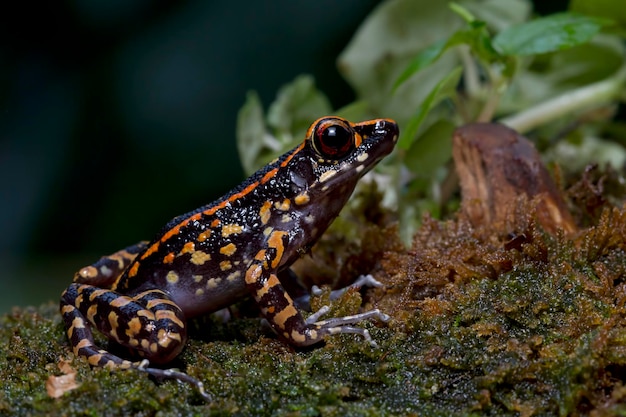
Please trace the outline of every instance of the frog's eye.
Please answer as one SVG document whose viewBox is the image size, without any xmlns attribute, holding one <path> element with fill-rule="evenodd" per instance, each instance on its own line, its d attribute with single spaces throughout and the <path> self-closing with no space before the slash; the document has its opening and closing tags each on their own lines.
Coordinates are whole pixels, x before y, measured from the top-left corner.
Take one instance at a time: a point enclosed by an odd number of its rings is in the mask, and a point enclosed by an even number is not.
<svg viewBox="0 0 626 417">
<path fill-rule="evenodd" d="M 326 119 L 319 122 L 314 131 L 312 142 L 314 149 L 323 157 L 329 159 L 341 159 L 348 155 L 358 144 L 356 143 L 355 132 L 350 125 L 341 119 Z"/>
</svg>

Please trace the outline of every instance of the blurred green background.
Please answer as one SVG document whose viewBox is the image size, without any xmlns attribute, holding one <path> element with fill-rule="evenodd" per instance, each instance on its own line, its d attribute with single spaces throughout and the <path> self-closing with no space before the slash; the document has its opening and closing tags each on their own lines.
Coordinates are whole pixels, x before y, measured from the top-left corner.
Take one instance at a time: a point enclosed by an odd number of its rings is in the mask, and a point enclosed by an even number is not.
<svg viewBox="0 0 626 417">
<path fill-rule="evenodd" d="M 214 200 L 243 179 L 235 144 L 236 114 L 248 90 L 255 89 L 265 105 L 272 101 L 278 88 L 303 73 L 313 74 L 317 84 L 336 108 L 354 100 L 351 90 L 336 71 L 335 60 L 363 19 L 377 5 L 377 0 L 238 2 L 214 1 L 78 0 L 62 2 L 16 2 L 0 16 L 2 39 L 0 46 L 0 297 L 0 314 L 14 307 L 56 300 L 77 269 L 125 246 L 151 237 L 171 218 Z M 545 13 L 564 9 L 567 1 L 536 2 L 536 12 Z"/>
</svg>

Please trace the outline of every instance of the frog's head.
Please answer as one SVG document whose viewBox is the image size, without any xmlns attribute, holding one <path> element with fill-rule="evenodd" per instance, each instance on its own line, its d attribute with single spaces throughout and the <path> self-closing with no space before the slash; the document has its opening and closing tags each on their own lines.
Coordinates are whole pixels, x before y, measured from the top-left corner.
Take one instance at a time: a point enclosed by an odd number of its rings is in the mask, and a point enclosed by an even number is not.
<svg viewBox="0 0 626 417">
<path fill-rule="evenodd" d="M 397 124 L 391 119 L 377 119 L 354 124 L 342 118 L 332 116 L 319 119 L 312 124 L 307 133 L 305 144 L 312 150 L 314 164 L 313 171 L 318 183 L 322 190 L 337 189 L 345 189 L 349 194 L 360 177 L 373 168 L 378 162 L 392 151 L 398 139 L 399 131 Z"/>
</svg>

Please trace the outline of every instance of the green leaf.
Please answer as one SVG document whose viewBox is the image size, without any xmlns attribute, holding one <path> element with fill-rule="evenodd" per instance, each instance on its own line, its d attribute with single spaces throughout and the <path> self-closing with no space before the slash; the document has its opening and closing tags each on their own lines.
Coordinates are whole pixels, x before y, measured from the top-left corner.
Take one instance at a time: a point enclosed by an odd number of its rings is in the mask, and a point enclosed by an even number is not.
<svg viewBox="0 0 626 417">
<path fill-rule="evenodd" d="M 458 64 L 459 57 L 449 54 L 428 65 L 422 65 L 413 72 L 406 69 L 415 57 L 439 39 L 447 39 L 465 23 L 449 10 L 446 2 L 438 2 L 430 0 L 398 0 L 382 2 L 365 20 L 338 59 L 338 69 L 355 91 L 357 99 L 367 101 L 371 110 L 375 115 L 393 118 L 401 123 L 406 122 L 417 107 L 425 98 L 436 82 Z M 397 79 L 404 72 L 408 73 L 404 76 L 408 79 L 403 83 Z M 403 87 L 396 90 L 394 94 L 390 94 L 396 84 Z"/>
<path fill-rule="evenodd" d="M 496 49 L 504 55 L 516 55 L 520 56 L 547 53 L 565 49 L 586 43 L 609 21 L 603 19 L 588 17 L 572 13 L 559 13 L 518 25 L 502 31 L 494 38 L 493 43 Z"/>
<path fill-rule="evenodd" d="M 259 167 L 258 159 L 264 146 L 264 138 L 267 134 L 264 118 L 263 109 L 258 95 L 255 91 L 251 91 L 247 94 L 245 103 L 239 111 L 237 116 L 236 137 L 237 147 L 241 164 L 247 175 L 253 172 Z"/>
<path fill-rule="evenodd" d="M 261 104 L 256 92 L 249 92 L 246 102 L 239 112 L 237 123 L 237 145 L 242 165 L 247 174 L 251 174 L 266 163 L 290 149 L 302 140 L 309 126 L 315 119 L 331 113 L 331 106 L 325 95 L 316 88 L 312 77 L 307 75 L 301 75 L 291 83 L 284 86 L 280 89 L 274 102 L 269 107 L 266 125 Z"/>
<path fill-rule="evenodd" d="M 450 159 L 452 148 L 452 136 L 455 128 L 454 124 L 446 120 L 439 120 L 434 123 L 416 140 L 412 144 L 405 155 L 404 162 L 406 167 L 420 178 L 432 178 L 435 174 L 436 170 L 442 166 Z"/>
<path fill-rule="evenodd" d="M 372 114 L 367 101 L 363 100 L 359 100 L 351 103 L 343 107 L 336 110 L 334 114 L 338 116 L 354 122 L 372 119 L 376 117 L 376 115 Z"/>
<path fill-rule="evenodd" d="M 467 23 L 471 23 L 476 20 L 476 19 L 469 10 L 455 2 L 452 2 L 448 5 L 451 10 L 464 19 Z"/>
<path fill-rule="evenodd" d="M 393 92 L 401 85 L 416 73 L 434 62 L 445 52 L 449 49 L 455 46 L 464 44 L 469 46 L 472 51 L 478 58 L 487 63 L 500 62 L 506 66 L 508 62 L 506 58 L 499 54 L 492 44 L 490 35 L 486 27 L 486 23 L 475 19 L 470 15 L 472 19 L 469 23 L 469 29 L 465 29 L 459 30 L 454 33 L 446 40 L 441 40 L 421 51 L 411 62 L 394 83 Z M 457 8 L 464 9 L 457 5 Z"/>
<path fill-rule="evenodd" d="M 437 42 L 421 51 L 411 62 L 398 78 L 394 84 L 392 91 L 393 92 L 410 77 L 435 61 L 440 57 L 442 53 L 450 47 L 448 40 L 442 40 Z"/>
<path fill-rule="evenodd" d="M 617 23 L 617 27 L 612 27 L 611 30 L 616 29 L 623 37 L 626 36 L 626 8 L 622 0 L 571 0 L 569 7 L 570 11 L 580 13 L 584 15 L 610 19 Z"/>
<path fill-rule="evenodd" d="M 294 136 L 299 143 L 311 122 L 318 118 L 329 114 L 332 110 L 331 106 L 327 98 L 321 91 L 316 88 L 313 77 L 309 75 L 300 75 L 292 82 L 282 87 L 277 94 L 277 98 L 270 106 L 268 110 L 268 125 L 275 130 L 275 133 L 281 142 L 287 142 L 294 145 L 293 138 Z"/>
<path fill-rule="evenodd" d="M 462 67 L 459 66 L 454 69 L 433 88 L 419 108 L 417 114 L 410 119 L 408 125 L 402 130 L 398 145 L 401 149 L 408 149 L 410 146 L 427 114 L 438 104 L 445 99 L 452 97 L 456 94 L 456 88 L 460 80 L 462 73 Z"/>
</svg>

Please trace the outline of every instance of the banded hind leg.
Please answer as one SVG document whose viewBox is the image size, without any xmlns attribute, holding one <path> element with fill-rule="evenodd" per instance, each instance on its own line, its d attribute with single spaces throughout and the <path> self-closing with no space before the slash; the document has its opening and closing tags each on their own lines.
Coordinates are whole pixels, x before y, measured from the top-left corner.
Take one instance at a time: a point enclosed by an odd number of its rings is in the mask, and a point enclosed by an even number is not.
<svg viewBox="0 0 626 417">
<path fill-rule="evenodd" d="M 201 382 L 181 372 L 169 369 L 148 368 L 148 360 L 157 363 L 165 363 L 170 361 L 182 351 L 186 340 L 185 318 L 181 310 L 163 291 L 157 290 L 145 291 L 133 296 L 122 295 L 114 291 L 86 284 L 73 283 L 62 293 L 60 306 L 68 337 L 76 355 L 85 357 L 91 365 L 105 367 L 112 369 L 135 369 L 160 378 L 171 378 L 194 385 L 206 400 L 210 401 Z M 145 359 L 139 363 L 125 360 L 95 345 L 91 327 L 96 328 L 111 340 L 134 351 Z"/>
</svg>

